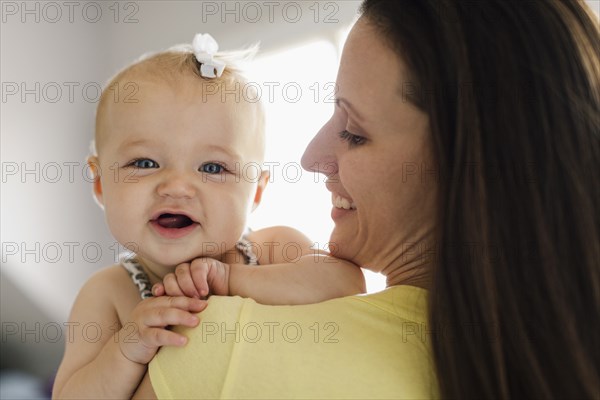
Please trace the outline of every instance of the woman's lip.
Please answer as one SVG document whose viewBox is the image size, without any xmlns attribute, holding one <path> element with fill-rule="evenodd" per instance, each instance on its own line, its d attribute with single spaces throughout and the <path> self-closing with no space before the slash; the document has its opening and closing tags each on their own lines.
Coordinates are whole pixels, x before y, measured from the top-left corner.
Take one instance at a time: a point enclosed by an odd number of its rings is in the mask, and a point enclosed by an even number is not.
<svg viewBox="0 0 600 400">
<path fill-rule="evenodd" d="M 167 228 L 162 226 L 155 220 L 151 220 L 149 223 L 156 232 L 161 236 L 168 239 L 178 239 L 186 236 L 189 234 L 199 226 L 199 224 L 195 222 L 188 226 L 181 228 Z"/>
<path fill-rule="evenodd" d="M 331 213 L 331 218 L 335 221 L 340 219 L 356 211 L 355 209 L 345 209 L 341 208 L 333 207 Z"/>
</svg>

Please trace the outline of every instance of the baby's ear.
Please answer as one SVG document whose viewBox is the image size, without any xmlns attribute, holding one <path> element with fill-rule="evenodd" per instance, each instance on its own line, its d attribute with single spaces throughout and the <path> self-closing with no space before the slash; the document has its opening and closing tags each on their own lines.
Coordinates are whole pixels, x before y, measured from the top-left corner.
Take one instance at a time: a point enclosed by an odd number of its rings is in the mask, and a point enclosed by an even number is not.
<svg viewBox="0 0 600 400">
<path fill-rule="evenodd" d="M 90 156 L 87 160 L 88 166 L 92 174 L 93 182 L 93 189 L 94 197 L 96 201 L 101 208 L 104 208 L 103 202 L 103 198 L 101 178 L 101 171 L 99 161 L 97 156 Z"/>
<path fill-rule="evenodd" d="M 261 201 L 262 197 L 262 195 L 266 187 L 269 180 L 270 175 L 270 171 L 262 171 L 260 177 L 259 177 L 257 186 L 254 198 L 252 210 L 253 211 L 257 208 Z"/>
</svg>

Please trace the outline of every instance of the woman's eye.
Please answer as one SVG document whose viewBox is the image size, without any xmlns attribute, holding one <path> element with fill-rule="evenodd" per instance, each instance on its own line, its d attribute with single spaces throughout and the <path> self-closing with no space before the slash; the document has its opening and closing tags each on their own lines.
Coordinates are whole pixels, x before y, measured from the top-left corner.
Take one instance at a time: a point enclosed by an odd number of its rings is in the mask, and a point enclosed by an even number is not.
<svg viewBox="0 0 600 400">
<path fill-rule="evenodd" d="M 203 164 L 200 168 L 201 172 L 207 173 L 210 174 L 218 174 L 224 172 L 225 168 L 221 165 L 216 163 L 205 163 L 207 164 Z"/>
<path fill-rule="evenodd" d="M 346 130 L 343 131 L 338 134 L 340 138 L 345 141 L 348 142 L 350 147 L 358 146 L 363 144 L 366 142 L 366 138 L 353 134 Z"/>
<path fill-rule="evenodd" d="M 157 168 L 159 167 L 158 163 L 150 159 L 137 159 L 133 161 L 127 166 L 132 166 L 140 169 L 144 169 Z"/>
</svg>

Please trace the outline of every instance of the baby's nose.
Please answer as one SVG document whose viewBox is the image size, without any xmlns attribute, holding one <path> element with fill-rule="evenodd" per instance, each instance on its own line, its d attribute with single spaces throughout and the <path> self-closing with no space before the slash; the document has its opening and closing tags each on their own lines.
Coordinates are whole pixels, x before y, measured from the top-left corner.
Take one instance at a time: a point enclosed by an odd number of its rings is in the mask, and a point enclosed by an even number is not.
<svg viewBox="0 0 600 400">
<path fill-rule="evenodd" d="M 189 174 L 173 173 L 166 176 L 160 184 L 158 185 L 157 190 L 158 195 L 165 197 L 180 198 L 193 198 L 196 194 L 196 189 L 194 185 L 194 179 Z"/>
</svg>

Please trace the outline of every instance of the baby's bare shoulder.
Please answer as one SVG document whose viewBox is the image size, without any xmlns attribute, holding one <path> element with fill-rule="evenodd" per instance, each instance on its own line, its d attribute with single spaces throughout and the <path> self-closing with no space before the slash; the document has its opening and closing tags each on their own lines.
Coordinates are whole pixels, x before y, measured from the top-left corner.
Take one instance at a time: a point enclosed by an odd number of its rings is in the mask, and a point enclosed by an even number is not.
<svg viewBox="0 0 600 400">
<path fill-rule="evenodd" d="M 297 261 L 301 256 L 313 253 L 311 249 L 313 242 L 305 235 L 299 231 L 290 227 L 284 226 L 274 226 L 251 232 L 247 235 L 247 239 L 258 247 L 259 259 L 259 264 L 263 265 L 268 264 L 287 263 Z"/>
<path fill-rule="evenodd" d="M 251 242 L 260 243 L 272 241 L 283 243 L 295 242 L 304 245 L 308 243 L 310 248 L 311 240 L 301 232 L 293 228 L 286 226 L 275 226 L 273 227 L 269 227 L 254 231 L 253 231 L 246 236 Z"/>
<path fill-rule="evenodd" d="M 92 275 L 84 285 L 80 291 L 79 297 L 82 297 L 98 304 L 104 304 L 105 307 L 113 308 L 117 313 L 121 317 L 128 313 L 139 300 L 139 294 L 128 273 L 121 265 L 117 264 L 111 266 L 105 267 L 99 270 Z"/>
<path fill-rule="evenodd" d="M 118 264 L 106 267 L 105 267 L 95 272 L 87 281 L 81 291 L 94 292 L 101 291 L 105 296 L 107 293 L 107 289 L 112 288 L 111 291 L 117 291 L 116 289 L 124 286 L 129 282 L 131 286 L 131 281 L 127 272 L 123 267 Z"/>
</svg>

